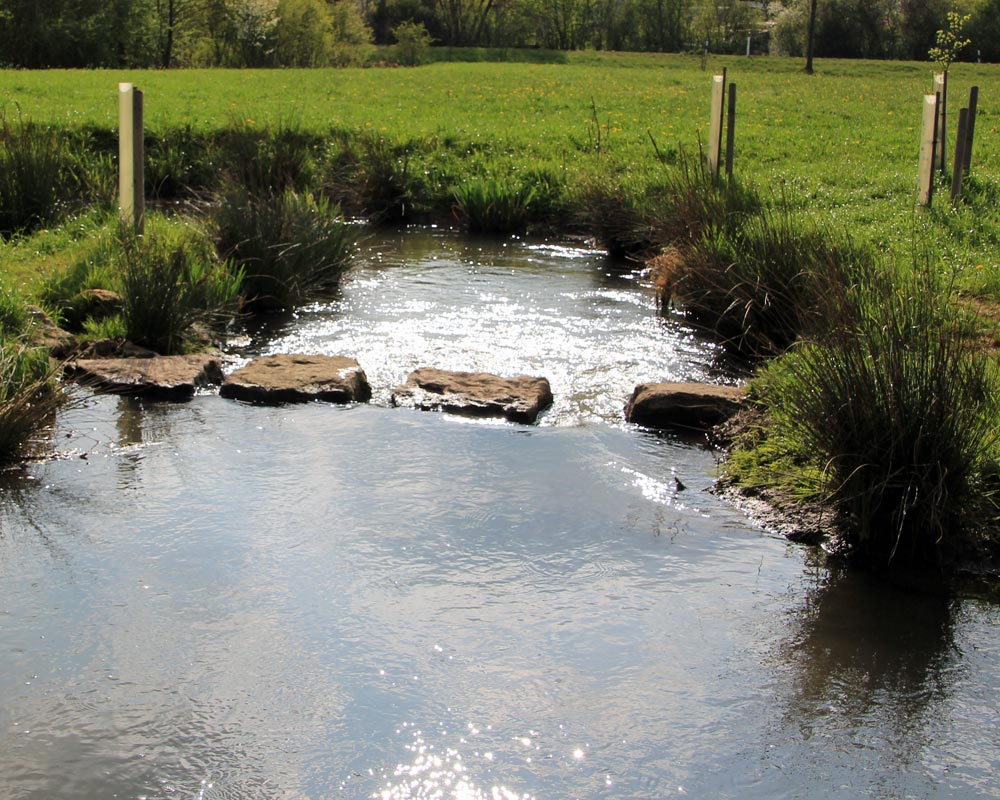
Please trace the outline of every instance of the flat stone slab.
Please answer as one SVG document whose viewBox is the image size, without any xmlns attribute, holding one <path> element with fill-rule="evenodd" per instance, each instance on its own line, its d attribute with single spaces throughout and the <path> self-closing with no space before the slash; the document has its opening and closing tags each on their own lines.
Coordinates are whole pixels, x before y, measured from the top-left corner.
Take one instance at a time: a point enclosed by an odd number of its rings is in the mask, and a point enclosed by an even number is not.
<svg viewBox="0 0 1000 800">
<path fill-rule="evenodd" d="M 67 364 L 66 371 L 81 383 L 113 393 L 147 396 L 168 399 L 183 399 L 193 396 L 197 387 L 207 384 L 221 382 L 223 376 L 221 362 L 217 356 L 209 354 L 158 356 L 150 358 L 116 358 L 80 359 Z"/>
<path fill-rule="evenodd" d="M 530 424 L 535 422 L 540 412 L 552 403 L 553 398 L 549 382 L 545 378 L 528 376 L 504 377 L 491 374 L 448 371 L 431 368 L 421 368 L 410 374 L 405 385 L 396 388 L 392 395 L 392 404 L 428 410 L 434 410 L 474 417 L 503 418 L 512 422 Z"/>
<path fill-rule="evenodd" d="M 693 383 L 666 382 L 641 384 L 636 387 L 625 409 L 626 421 L 652 428 L 681 428 L 706 431 L 728 419 L 740 409 L 746 392 L 740 387 Z"/>
<path fill-rule="evenodd" d="M 349 357 L 291 354 L 262 357 L 237 370 L 225 378 L 220 391 L 222 397 L 269 404 L 313 401 L 318 400 L 337 403 L 366 402 L 371 398 L 371 389 L 366 376 L 357 361 Z"/>
</svg>

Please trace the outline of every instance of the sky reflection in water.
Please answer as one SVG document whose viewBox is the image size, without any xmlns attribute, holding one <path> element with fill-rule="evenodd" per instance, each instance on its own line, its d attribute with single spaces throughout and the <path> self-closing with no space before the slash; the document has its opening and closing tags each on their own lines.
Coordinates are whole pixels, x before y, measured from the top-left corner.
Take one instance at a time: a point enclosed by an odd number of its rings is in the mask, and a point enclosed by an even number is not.
<svg viewBox="0 0 1000 800">
<path fill-rule="evenodd" d="M 0 794 L 15 800 L 123 797 L 225 799 L 382 798 L 647 800 L 682 796 L 713 798 L 996 797 L 999 744 L 995 713 L 1000 697 L 996 607 L 916 597 L 814 565 L 807 551 L 762 534 L 709 492 L 716 456 L 694 444 L 630 429 L 620 423 L 621 396 L 602 406 L 616 362 L 594 356 L 600 391 L 576 385 L 569 366 L 557 367 L 566 400 L 541 428 L 480 424 L 381 406 L 264 408 L 203 396 L 177 406 L 98 397 L 63 415 L 59 440 L 72 456 L 5 479 L 0 506 Z M 605 291 L 625 333 L 619 345 L 566 343 L 567 365 L 588 351 L 626 354 L 653 312 L 635 281 L 604 277 L 591 265 L 564 278 L 591 284 L 557 293 L 566 320 L 584 319 Z M 318 348 L 376 342 L 388 332 L 370 303 L 406 306 L 399 285 L 425 270 L 418 262 L 395 282 L 375 270 L 375 292 L 301 315 Z M 539 306 L 534 276 L 479 269 L 490 308 Z M 700 367 L 684 367 L 694 356 L 664 356 L 679 377 L 712 374 L 714 353 L 702 351 Z M 402 358 L 372 361 L 387 386 L 413 366 L 404 346 Z M 274 347 L 316 349 L 291 328 L 278 332 Z M 571 322 L 572 339 L 602 326 Z M 430 286 L 460 286 L 460 280 L 423 277 Z M 674 333 L 650 331 L 657 351 Z"/>
</svg>

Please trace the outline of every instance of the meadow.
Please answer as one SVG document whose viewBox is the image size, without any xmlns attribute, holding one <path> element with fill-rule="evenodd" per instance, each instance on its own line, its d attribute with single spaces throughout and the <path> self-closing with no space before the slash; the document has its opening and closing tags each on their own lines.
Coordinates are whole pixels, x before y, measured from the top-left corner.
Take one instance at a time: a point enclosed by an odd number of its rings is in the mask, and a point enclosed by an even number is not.
<svg viewBox="0 0 1000 800">
<path fill-rule="evenodd" d="M 989 88 L 1000 84 L 1000 66 L 955 63 L 950 74 L 952 121 L 973 84 L 981 87 L 972 174 L 967 201 L 953 210 L 942 188 L 930 212 L 915 210 L 917 157 L 922 95 L 931 90 L 932 63 L 821 61 L 815 76 L 805 75 L 796 59 L 712 57 L 591 52 L 560 54 L 561 63 L 435 63 L 416 68 L 321 70 L 60 71 L 0 73 L 0 101 L 8 118 L 15 115 L 62 129 L 89 129 L 112 134 L 117 127 L 116 84 L 131 80 L 145 92 L 147 136 L 154 140 L 181 129 L 198 138 L 237 124 L 260 128 L 288 125 L 317 137 L 371 135 L 413 149 L 415 165 L 440 183 L 443 196 L 469 176 L 483 173 L 520 174 L 541 170 L 570 185 L 595 176 L 621 175 L 623 183 L 638 187 L 655 180 L 679 149 L 695 154 L 707 134 L 710 76 L 725 67 L 738 88 L 736 173 L 739 180 L 833 226 L 839 226 L 885 250 L 939 248 L 941 261 L 961 270 L 982 267 L 968 284 L 993 286 L 983 273 L 1000 272 L 1000 213 L 996 203 L 1000 181 L 1000 138 L 997 107 Z"/>
</svg>

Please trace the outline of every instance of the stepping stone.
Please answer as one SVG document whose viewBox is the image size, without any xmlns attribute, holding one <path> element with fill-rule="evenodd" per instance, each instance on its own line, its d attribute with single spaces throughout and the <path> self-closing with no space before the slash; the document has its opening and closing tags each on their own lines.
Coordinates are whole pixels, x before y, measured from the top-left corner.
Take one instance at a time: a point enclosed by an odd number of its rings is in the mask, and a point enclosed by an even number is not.
<svg viewBox="0 0 1000 800">
<path fill-rule="evenodd" d="M 741 408 L 746 391 L 739 387 L 692 383 L 665 382 L 640 384 L 636 387 L 625 409 L 626 421 L 652 428 L 681 428 L 705 431 L 725 421 Z"/>
<path fill-rule="evenodd" d="M 367 402 L 371 396 L 371 390 L 365 374 L 356 360 L 347 357 L 292 354 L 262 357 L 237 370 L 225 378 L 220 391 L 222 397 L 261 403 L 275 404 L 318 400 L 336 403 Z"/>
<path fill-rule="evenodd" d="M 488 417 L 503 418 L 512 422 L 530 424 L 535 422 L 540 412 L 551 404 L 553 399 L 549 382 L 544 378 L 527 376 L 503 377 L 491 374 L 448 371 L 430 368 L 421 368 L 410 374 L 405 385 L 395 388 L 392 397 L 393 405 L 440 411 L 479 418 Z"/>
<path fill-rule="evenodd" d="M 221 362 L 217 356 L 209 354 L 159 356 L 148 358 L 124 358 L 80 359 L 67 364 L 66 371 L 83 384 L 117 394 L 126 394 L 168 399 L 184 399 L 193 396 L 197 387 L 207 384 L 220 382 L 223 377 Z"/>
</svg>

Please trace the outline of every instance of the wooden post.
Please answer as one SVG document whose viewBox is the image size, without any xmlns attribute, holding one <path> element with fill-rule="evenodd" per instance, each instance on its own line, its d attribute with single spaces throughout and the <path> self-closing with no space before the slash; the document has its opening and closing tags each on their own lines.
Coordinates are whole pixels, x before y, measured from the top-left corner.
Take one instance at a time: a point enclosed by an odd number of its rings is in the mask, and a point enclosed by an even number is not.
<svg viewBox="0 0 1000 800">
<path fill-rule="evenodd" d="M 970 93 L 968 111 L 968 117 L 963 160 L 963 172 L 966 176 L 970 173 L 975 124 L 978 100 L 978 86 L 971 86 Z"/>
<path fill-rule="evenodd" d="M 938 95 L 925 95 L 924 100 L 919 157 L 918 182 L 918 205 L 930 207 L 933 189 L 935 165 L 935 134 L 938 112 Z"/>
<path fill-rule="evenodd" d="M 727 123 L 726 132 L 726 146 L 725 169 L 727 178 L 732 179 L 734 155 L 735 120 L 736 116 L 736 83 L 730 83 L 728 91 L 728 106 L 726 118 Z"/>
<path fill-rule="evenodd" d="M 723 118 L 725 102 L 726 73 L 723 69 L 723 74 L 713 76 L 712 103 L 708 150 L 708 161 L 709 173 L 713 178 L 718 176 L 722 149 Z"/>
<path fill-rule="evenodd" d="M 945 172 L 947 159 L 946 136 L 947 102 L 947 73 L 934 74 L 934 90 L 939 96 L 937 124 L 937 140 L 934 159 L 934 168 L 943 173 Z"/>
<path fill-rule="evenodd" d="M 963 170 L 969 110 L 963 107 L 959 112 L 956 140 L 955 153 L 953 164 L 951 195 L 952 202 L 956 202 L 960 198 L 963 175 Z"/>
<path fill-rule="evenodd" d="M 130 83 L 119 83 L 119 201 L 120 217 L 123 225 L 131 227 L 137 233 L 142 234 L 144 223 L 144 205 L 143 94 Z"/>
</svg>

